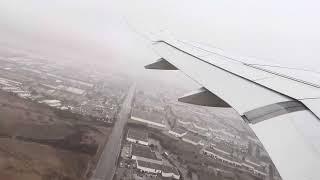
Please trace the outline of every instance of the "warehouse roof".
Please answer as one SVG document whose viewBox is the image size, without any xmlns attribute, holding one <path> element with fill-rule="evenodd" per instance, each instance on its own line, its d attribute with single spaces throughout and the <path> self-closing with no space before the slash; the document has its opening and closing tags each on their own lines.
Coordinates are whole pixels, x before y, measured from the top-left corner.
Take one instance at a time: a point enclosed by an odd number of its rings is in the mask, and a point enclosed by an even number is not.
<svg viewBox="0 0 320 180">
<path fill-rule="evenodd" d="M 226 155 L 226 154 L 216 150 L 215 148 L 207 147 L 206 146 L 205 151 L 208 151 L 217 155 L 227 160 L 232 161 L 239 163 L 243 162 L 242 161 L 229 155 Z"/>
<path fill-rule="evenodd" d="M 132 144 L 132 155 L 146 158 L 156 160 L 160 160 L 155 156 L 157 155 L 153 152 L 151 150 L 148 146 L 145 146 L 136 144 Z"/>
<path fill-rule="evenodd" d="M 182 134 L 186 132 L 186 131 L 178 127 L 176 127 L 170 130 L 170 131 L 174 132 L 178 134 Z"/>
<path fill-rule="evenodd" d="M 127 137 L 133 139 L 142 141 L 147 142 L 148 142 L 148 133 L 141 130 L 131 129 L 129 129 L 127 135 Z"/>
<path fill-rule="evenodd" d="M 179 174 L 178 170 L 174 167 L 168 166 L 163 165 L 162 168 L 162 172 L 167 173 L 172 173 L 178 175 L 179 175 Z"/>
<path fill-rule="evenodd" d="M 154 123 L 164 124 L 163 118 L 163 114 L 159 112 L 154 111 L 152 112 L 142 111 L 137 109 L 133 109 L 131 115 L 133 117 L 139 118 L 147 121 L 156 122 Z"/>
<path fill-rule="evenodd" d="M 154 163 L 143 161 L 137 160 L 137 165 L 139 166 L 153 169 L 160 170 L 162 169 L 161 165 Z"/>
<path fill-rule="evenodd" d="M 185 134 L 187 135 L 183 136 L 183 139 L 186 139 L 196 143 L 198 143 L 202 140 L 201 139 L 200 137 L 189 134 Z"/>
</svg>

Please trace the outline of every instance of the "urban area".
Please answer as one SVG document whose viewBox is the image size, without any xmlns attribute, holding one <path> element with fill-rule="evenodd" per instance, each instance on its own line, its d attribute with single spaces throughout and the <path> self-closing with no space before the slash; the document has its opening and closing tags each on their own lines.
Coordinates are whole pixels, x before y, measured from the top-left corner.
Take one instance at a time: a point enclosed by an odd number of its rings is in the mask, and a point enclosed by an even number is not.
<svg viewBox="0 0 320 180">
<path fill-rule="evenodd" d="M 147 180 L 151 179 L 214 180 L 280 180 L 281 178 L 264 148 L 244 121 L 231 109 L 217 109 L 186 104 L 178 102 L 168 91 L 154 90 L 144 87 L 142 83 L 136 82 L 122 74 L 111 74 L 74 65 L 69 65 L 49 62 L 45 59 L 30 55 L 11 51 L 1 51 L 0 58 L 0 103 L 1 107 L 0 140 L 0 176 L 9 179 L 52 179 L 59 180 L 81 179 L 102 180 Z"/>
</svg>

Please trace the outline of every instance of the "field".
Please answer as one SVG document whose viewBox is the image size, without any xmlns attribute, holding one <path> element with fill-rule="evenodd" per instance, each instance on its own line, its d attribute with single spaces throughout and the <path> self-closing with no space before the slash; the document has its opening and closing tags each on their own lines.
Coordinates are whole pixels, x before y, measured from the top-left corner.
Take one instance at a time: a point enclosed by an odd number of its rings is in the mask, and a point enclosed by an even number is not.
<svg viewBox="0 0 320 180">
<path fill-rule="evenodd" d="M 100 150 L 106 142 L 111 131 L 112 127 L 101 126 L 88 118 L 77 115 L 69 114 L 66 117 L 63 112 L 58 111 L 44 105 L 20 98 L 8 93 L 0 92 L 0 179 L 13 180 L 85 180 L 93 168 L 94 168 L 98 158 Z"/>
</svg>

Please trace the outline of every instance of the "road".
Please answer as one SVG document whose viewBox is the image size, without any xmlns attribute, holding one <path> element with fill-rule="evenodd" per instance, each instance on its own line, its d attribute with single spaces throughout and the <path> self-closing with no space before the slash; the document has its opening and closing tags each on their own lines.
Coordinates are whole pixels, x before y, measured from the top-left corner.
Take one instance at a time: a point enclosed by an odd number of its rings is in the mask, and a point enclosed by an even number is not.
<svg viewBox="0 0 320 180">
<path fill-rule="evenodd" d="M 96 169 L 93 174 L 93 175 L 90 180 L 112 180 L 114 174 L 116 169 L 117 159 L 118 159 L 121 148 L 121 144 L 124 127 L 127 122 L 131 108 L 131 106 L 135 91 L 135 85 L 131 86 L 119 112 L 118 117 L 108 141 L 104 148 L 97 165 Z"/>
</svg>

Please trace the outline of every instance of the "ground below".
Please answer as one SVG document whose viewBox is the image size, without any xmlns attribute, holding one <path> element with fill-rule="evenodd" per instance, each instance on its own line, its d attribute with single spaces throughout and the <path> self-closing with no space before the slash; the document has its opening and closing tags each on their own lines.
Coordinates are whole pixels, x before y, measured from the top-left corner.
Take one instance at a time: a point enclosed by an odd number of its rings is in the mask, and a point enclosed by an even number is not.
<svg viewBox="0 0 320 180">
<path fill-rule="evenodd" d="M 92 117 L 85 117 L 69 113 L 62 112 L 41 104 L 27 100 L 5 92 L 0 92 L 0 179 L 11 180 L 82 180 L 87 179 L 95 165 L 100 154 L 101 149 L 106 142 L 111 131 L 112 127 L 102 126 L 94 121 L 92 121 Z"/>
</svg>

